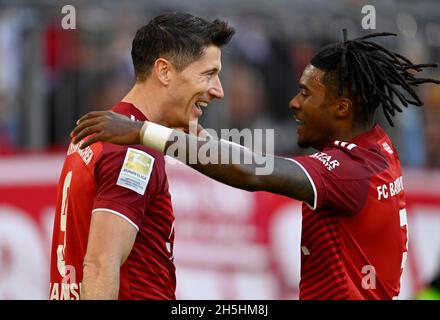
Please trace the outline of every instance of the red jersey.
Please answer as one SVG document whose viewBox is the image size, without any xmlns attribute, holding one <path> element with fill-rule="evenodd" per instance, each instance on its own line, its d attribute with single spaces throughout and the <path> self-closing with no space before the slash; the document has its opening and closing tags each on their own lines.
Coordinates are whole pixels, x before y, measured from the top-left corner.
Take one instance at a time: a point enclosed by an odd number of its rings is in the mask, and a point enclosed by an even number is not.
<svg viewBox="0 0 440 320">
<path fill-rule="evenodd" d="M 82 150 L 78 149 L 81 142 L 77 145 L 70 144 L 60 178 L 58 190 L 51 255 L 50 299 L 79 299 L 83 274 L 83 261 L 86 252 L 91 215 L 97 210 L 106 214 L 114 214 L 124 219 L 138 230 L 134 245 L 126 261 L 120 269 L 120 280 L 119 299 L 175 299 L 176 278 L 173 257 L 174 227 L 174 217 L 165 169 L 164 155 L 145 146 L 120 146 L 107 143 L 98 142 Z M 115 106 L 112 110 L 137 120 L 146 121 L 145 116 L 131 104 L 122 102 Z"/>
<path fill-rule="evenodd" d="M 301 165 L 312 183 L 315 194 L 314 204 L 303 204 L 303 213 L 301 244 L 301 268 L 300 299 L 392 299 L 398 296 L 400 289 L 400 280 L 407 254 L 407 224 L 401 166 L 397 153 L 389 138 L 380 126 L 376 125 L 373 129 L 363 133 L 348 142 L 336 141 L 322 151 L 309 156 L 295 157 L 294 161 Z"/>
</svg>

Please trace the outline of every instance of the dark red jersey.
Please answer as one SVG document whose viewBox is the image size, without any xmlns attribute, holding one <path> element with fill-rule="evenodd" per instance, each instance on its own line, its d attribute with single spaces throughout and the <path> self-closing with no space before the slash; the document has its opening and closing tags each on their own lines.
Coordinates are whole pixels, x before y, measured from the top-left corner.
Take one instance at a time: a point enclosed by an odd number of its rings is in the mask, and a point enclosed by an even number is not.
<svg viewBox="0 0 440 320">
<path fill-rule="evenodd" d="M 173 259 L 174 219 L 165 166 L 164 155 L 154 150 L 141 145 L 127 147 L 98 142 L 82 150 L 78 149 L 81 142 L 77 145 L 70 144 L 61 174 L 58 188 L 51 256 L 50 299 L 79 299 L 83 274 L 83 262 L 86 251 L 91 215 L 98 211 L 102 214 L 113 214 L 119 216 L 138 230 L 135 242 L 132 250 L 120 271 L 120 282 L 119 299 L 175 299 L 176 278 Z M 121 102 L 113 108 L 113 111 L 123 114 L 135 120 L 146 120 L 145 116 L 131 104 Z"/>
<path fill-rule="evenodd" d="M 303 213 L 301 247 L 301 268 L 300 299 L 392 299 L 398 296 L 400 289 L 400 280 L 407 254 L 407 223 L 401 166 L 397 153 L 390 140 L 381 127 L 377 126 L 347 142 L 336 141 L 322 151 L 309 156 L 295 157 L 294 161 L 301 165 L 312 183 L 316 198 L 312 205 L 303 204 Z"/>
</svg>

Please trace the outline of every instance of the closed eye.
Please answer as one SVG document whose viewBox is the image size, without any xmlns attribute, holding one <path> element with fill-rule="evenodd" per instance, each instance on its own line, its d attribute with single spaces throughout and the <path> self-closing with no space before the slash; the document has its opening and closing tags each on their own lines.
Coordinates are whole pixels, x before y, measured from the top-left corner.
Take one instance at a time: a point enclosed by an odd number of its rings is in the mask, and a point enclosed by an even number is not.
<svg viewBox="0 0 440 320">
<path fill-rule="evenodd" d="M 309 95 L 306 91 L 302 90 L 301 89 L 300 94 L 304 97 L 308 97 Z"/>
<path fill-rule="evenodd" d="M 300 95 L 304 97 L 308 97 L 309 95 L 309 88 L 305 85 L 301 83 L 299 85 L 299 91 Z"/>
</svg>

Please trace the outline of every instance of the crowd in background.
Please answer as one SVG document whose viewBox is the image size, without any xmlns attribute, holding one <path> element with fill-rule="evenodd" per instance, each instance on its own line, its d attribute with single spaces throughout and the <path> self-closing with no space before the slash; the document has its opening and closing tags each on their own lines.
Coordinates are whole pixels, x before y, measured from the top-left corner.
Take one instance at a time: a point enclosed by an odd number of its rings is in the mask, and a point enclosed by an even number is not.
<svg viewBox="0 0 440 320">
<path fill-rule="evenodd" d="M 418 6 L 412 1 L 369 2 L 376 7 L 376 30 L 362 30 L 362 1 L 351 0 L 325 1 L 253 1 L 241 0 L 216 2 L 191 0 L 184 3 L 169 0 L 167 6 L 159 1 L 73 1 L 76 11 L 76 30 L 64 30 L 61 25 L 62 5 L 57 1 L 0 3 L 0 154 L 35 151 L 64 150 L 69 140 L 69 133 L 78 117 L 91 110 L 108 109 L 120 100 L 133 84 L 133 69 L 130 55 L 131 43 L 136 29 L 161 12 L 174 10 L 185 11 L 210 19 L 219 17 L 228 21 L 236 28 L 237 32 L 231 44 L 223 50 L 223 69 L 221 75 L 226 99 L 212 103 L 201 120 L 203 126 L 218 130 L 222 128 L 275 128 L 275 153 L 287 155 L 301 153 L 296 144 L 296 125 L 287 103 L 298 91 L 298 81 L 303 69 L 315 52 L 325 44 L 342 40 L 342 27 L 348 28 L 350 38 L 376 31 L 396 32 L 399 36 L 385 41 L 389 47 L 410 57 L 415 62 L 438 62 L 440 58 L 440 5 L 435 1 L 420 1 Z M 395 127 L 391 128 L 379 115 L 378 120 L 393 137 L 405 166 L 440 168 L 440 158 L 440 86 L 429 85 L 418 92 L 426 104 L 421 108 L 411 106 L 395 117 Z M 440 71 L 425 75 L 440 78 Z"/>
</svg>

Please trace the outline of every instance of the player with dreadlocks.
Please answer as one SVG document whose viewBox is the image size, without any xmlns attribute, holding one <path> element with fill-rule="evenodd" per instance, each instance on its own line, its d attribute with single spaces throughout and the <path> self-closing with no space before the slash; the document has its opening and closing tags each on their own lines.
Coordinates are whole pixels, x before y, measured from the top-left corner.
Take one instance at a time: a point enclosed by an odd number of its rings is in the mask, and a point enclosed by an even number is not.
<svg viewBox="0 0 440 320">
<path fill-rule="evenodd" d="M 82 141 L 83 148 L 98 140 L 121 144 L 136 144 L 141 143 L 178 158 L 188 163 L 190 144 L 197 144 L 199 148 L 240 153 L 242 159 L 249 155 L 254 160 L 252 164 L 223 164 L 204 163 L 188 164 L 198 171 L 223 183 L 249 191 L 261 190 L 283 195 L 304 202 L 302 212 L 300 299 L 393 299 L 400 294 L 400 281 L 407 255 L 407 225 L 402 172 L 396 150 L 384 130 L 374 122 L 374 113 L 380 106 L 391 125 L 396 111 L 402 112 L 399 102 L 404 106 L 423 105 L 413 88 L 421 83 L 440 83 L 432 79 L 417 78 L 414 74 L 428 67 L 436 67 L 432 64 L 414 65 L 406 58 L 369 40 L 374 37 L 393 35 L 389 33 L 373 34 L 349 41 L 344 30 L 344 40 L 321 50 L 304 70 L 299 82 L 300 92 L 289 102 L 297 122 L 298 145 L 319 150 L 311 155 L 291 158 L 273 157 L 273 172 L 258 176 L 256 168 L 271 155 L 261 155 L 223 140 L 203 139 L 148 122 L 135 122 L 109 112 L 92 112 L 81 118 L 72 135 L 76 143 L 93 133 L 96 134 Z M 185 142 L 184 156 L 170 151 L 174 141 Z"/>
<path fill-rule="evenodd" d="M 436 64 L 423 64 L 415 65 L 407 58 L 397 53 L 392 52 L 377 44 L 366 40 L 371 38 L 383 36 L 397 36 L 393 33 L 377 33 L 365 36 L 351 41 L 347 41 L 347 32 L 344 28 L 344 43 L 329 46 L 325 48 L 312 59 L 311 64 L 316 67 L 326 72 L 325 78 L 334 77 L 329 82 L 338 85 L 338 96 L 342 97 L 344 86 L 348 91 L 348 95 L 354 99 L 357 105 L 361 107 L 360 114 L 363 120 L 369 121 L 377 108 L 380 104 L 388 121 L 393 127 L 391 116 L 395 116 L 395 111 L 402 112 L 401 108 L 395 103 L 394 96 L 407 108 L 409 104 L 421 107 L 423 104 L 411 86 L 416 86 L 423 83 L 440 83 L 438 80 L 420 78 L 416 78 L 408 70 L 422 71 L 425 67 L 436 67 Z M 406 97 L 401 90 L 405 91 L 411 98 Z M 332 82 L 336 77 L 337 81 Z"/>
</svg>

